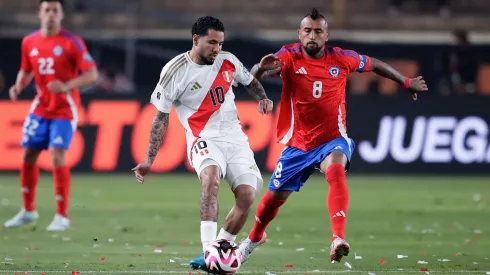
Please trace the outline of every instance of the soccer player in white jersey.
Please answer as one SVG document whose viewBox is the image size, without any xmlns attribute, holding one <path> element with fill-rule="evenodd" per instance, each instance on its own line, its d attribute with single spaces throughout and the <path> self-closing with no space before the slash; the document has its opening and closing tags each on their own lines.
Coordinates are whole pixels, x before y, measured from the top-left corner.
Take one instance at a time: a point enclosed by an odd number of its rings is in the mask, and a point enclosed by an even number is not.
<svg viewBox="0 0 490 275">
<path fill-rule="evenodd" d="M 263 181 L 254 159 L 254 154 L 248 142 L 248 138 L 243 131 L 237 113 L 232 86 L 240 83 L 245 86 L 251 96 L 258 101 L 258 111 L 263 114 L 271 113 L 274 103 L 268 99 L 262 86 L 232 53 L 221 51 L 224 40 L 224 26 L 220 20 L 209 16 L 198 18 L 192 28 L 192 49 L 177 56 L 167 63 L 162 70 L 159 81 L 151 97 L 151 103 L 158 109 L 153 122 L 146 160 L 133 168 L 137 180 L 142 183 L 145 175 L 149 172 L 159 149 L 163 142 L 168 127 L 170 111 L 172 104 L 186 132 L 188 158 L 200 179 L 202 190 L 200 202 L 201 236 L 203 251 L 216 239 L 224 239 L 235 241 L 237 235 L 244 225 L 256 196 L 262 186 Z M 236 198 L 235 204 L 225 219 L 224 225 L 217 237 L 218 203 L 217 197 L 221 178 L 226 178 Z M 207 271 L 203 254 L 190 262 L 192 268 Z"/>
</svg>

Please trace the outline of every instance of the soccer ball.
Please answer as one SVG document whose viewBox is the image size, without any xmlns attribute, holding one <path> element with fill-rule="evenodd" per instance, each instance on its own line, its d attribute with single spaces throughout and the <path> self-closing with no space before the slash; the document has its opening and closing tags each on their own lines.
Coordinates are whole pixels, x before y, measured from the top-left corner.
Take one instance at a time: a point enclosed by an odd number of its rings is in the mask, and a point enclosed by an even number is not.
<svg viewBox="0 0 490 275">
<path fill-rule="evenodd" d="M 222 275 L 229 275 L 233 274 L 238 271 L 241 265 L 242 259 L 242 255 L 237 244 L 231 241 L 225 239 L 221 239 L 215 241 L 208 246 L 204 254 L 205 262 L 207 266 L 210 271 L 210 273 Z"/>
</svg>

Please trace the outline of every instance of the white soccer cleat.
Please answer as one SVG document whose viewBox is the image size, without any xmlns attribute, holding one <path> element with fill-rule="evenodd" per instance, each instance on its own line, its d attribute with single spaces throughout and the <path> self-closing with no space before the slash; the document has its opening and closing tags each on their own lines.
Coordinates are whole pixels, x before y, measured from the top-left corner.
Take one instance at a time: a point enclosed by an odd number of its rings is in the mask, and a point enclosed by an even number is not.
<svg viewBox="0 0 490 275">
<path fill-rule="evenodd" d="M 242 242 L 239 247 L 240 252 L 241 250 L 242 258 L 242 263 L 245 263 L 248 259 L 248 258 L 255 248 L 262 244 L 266 242 L 267 235 L 268 234 L 264 233 L 262 238 L 260 241 L 256 242 L 252 242 L 248 237 L 244 240 Z"/>
<path fill-rule="evenodd" d="M 37 211 L 27 211 L 23 208 L 22 208 L 19 213 L 18 213 L 12 218 L 4 223 L 4 227 L 7 228 L 12 228 L 19 227 L 26 224 L 32 223 L 39 218 Z"/>
<path fill-rule="evenodd" d="M 331 263 L 340 262 L 343 256 L 348 256 L 348 255 L 350 251 L 350 247 L 348 243 L 343 239 L 339 237 L 336 237 L 332 243 L 331 246 L 330 257 Z"/>
<path fill-rule="evenodd" d="M 70 225 L 70 220 L 67 218 L 59 214 L 56 214 L 53 220 L 50 225 L 45 229 L 48 231 L 64 231 L 68 229 Z"/>
</svg>

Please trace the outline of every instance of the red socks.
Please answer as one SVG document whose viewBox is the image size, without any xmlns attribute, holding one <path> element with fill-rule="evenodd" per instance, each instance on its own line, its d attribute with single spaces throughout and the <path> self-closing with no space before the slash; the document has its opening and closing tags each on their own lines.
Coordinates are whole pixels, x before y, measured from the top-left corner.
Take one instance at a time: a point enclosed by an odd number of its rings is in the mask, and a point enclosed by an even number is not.
<svg viewBox="0 0 490 275">
<path fill-rule="evenodd" d="M 255 220 L 254 225 L 249 235 L 249 239 L 253 242 L 257 242 L 261 240 L 266 229 L 269 223 L 275 218 L 279 211 L 280 206 L 282 206 L 286 200 L 275 200 L 270 192 L 271 191 L 266 191 L 266 192 L 260 201 L 257 207 Z"/>
<path fill-rule="evenodd" d="M 56 213 L 61 215 L 68 218 L 67 213 L 69 200 L 70 186 L 71 179 L 70 175 L 70 171 L 68 167 L 65 166 L 61 167 L 55 167 L 53 171 L 56 200 L 57 208 Z"/>
<path fill-rule="evenodd" d="M 346 221 L 346 217 L 348 208 L 348 201 L 349 197 L 348 188 L 346 183 L 346 179 L 345 170 L 342 164 L 333 164 L 328 167 L 326 174 L 326 178 L 329 185 L 329 190 L 327 198 L 327 206 L 329 211 L 333 235 L 344 239 L 344 234 Z"/>
<path fill-rule="evenodd" d="M 327 204 L 330 216 L 333 235 L 344 239 L 344 235 L 349 196 L 344 167 L 342 164 L 331 164 L 326 172 L 326 176 L 329 186 L 329 190 L 327 200 Z M 260 201 L 257 207 L 254 225 L 249 234 L 249 239 L 253 242 L 257 242 L 261 240 L 265 230 L 270 222 L 275 218 L 279 211 L 279 208 L 283 205 L 286 200 L 275 200 L 269 191 L 267 191 Z"/>
<path fill-rule="evenodd" d="M 24 163 L 21 168 L 20 175 L 21 189 L 23 197 L 24 207 L 27 211 L 34 211 L 35 209 L 36 191 L 40 172 L 39 167 L 35 164 Z M 54 168 L 53 173 L 57 207 L 56 213 L 67 217 L 67 213 L 70 189 L 70 183 L 71 179 L 70 175 L 70 171 L 68 167 L 64 166 L 65 167 L 58 167 Z"/>
<path fill-rule="evenodd" d="M 39 178 L 39 167 L 35 164 L 23 163 L 20 172 L 21 191 L 23 196 L 24 208 L 28 211 L 34 211 L 35 209 L 36 190 Z"/>
</svg>

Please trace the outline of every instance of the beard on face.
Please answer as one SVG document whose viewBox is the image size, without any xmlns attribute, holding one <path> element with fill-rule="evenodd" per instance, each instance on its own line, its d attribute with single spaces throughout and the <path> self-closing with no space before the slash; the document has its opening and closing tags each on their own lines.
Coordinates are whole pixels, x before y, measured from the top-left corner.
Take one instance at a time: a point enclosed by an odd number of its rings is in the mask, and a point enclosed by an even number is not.
<svg viewBox="0 0 490 275">
<path fill-rule="evenodd" d="M 315 56 L 319 51 L 320 53 L 321 47 L 318 46 L 318 44 L 310 42 L 310 43 L 307 44 L 303 46 L 307 54 L 311 56 Z"/>
<path fill-rule="evenodd" d="M 210 58 L 212 57 L 207 57 L 203 55 L 200 54 L 199 56 L 201 60 L 204 64 L 205 65 L 210 65 L 214 64 L 214 59 Z"/>
</svg>

